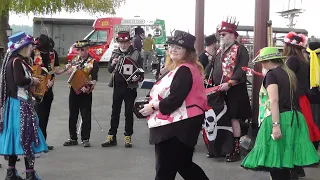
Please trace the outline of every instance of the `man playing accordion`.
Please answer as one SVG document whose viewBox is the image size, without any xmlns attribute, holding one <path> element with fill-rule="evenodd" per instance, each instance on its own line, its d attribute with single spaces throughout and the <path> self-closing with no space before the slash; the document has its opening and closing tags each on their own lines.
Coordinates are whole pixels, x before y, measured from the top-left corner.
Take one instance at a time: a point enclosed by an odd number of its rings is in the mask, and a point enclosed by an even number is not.
<svg viewBox="0 0 320 180">
<path fill-rule="evenodd" d="M 71 63 L 73 67 L 67 71 L 71 75 L 68 81 L 70 85 L 69 104 L 69 127 L 70 139 L 63 144 L 65 146 L 71 146 L 78 145 L 77 128 L 78 115 L 80 110 L 82 120 L 81 131 L 81 137 L 82 143 L 84 147 L 90 147 L 90 142 L 89 142 L 91 130 L 91 119 L 92 97 L 92 92 L 96 84 L 98 77 L 99 65 L 97 61 L 90 56 L 88 52 L 90 44 L 88 40 L 84 40 L 76 42 L 75 47 L 78 51 L 78 55 L 74 57 Z"/>
<path fill-rule="evenodd" d="M 116 39 L 119 44 L 119 48 L 113 51 L 108 67 L 108 71 L 112 74 L 109 84 L 109 86 L 114 88 L 113 95 L 113 99 L 111 119 L 111 127 L 108 134 L 107 138 L 105 142 L 101 144 L 102 147 L 117 146 L 117 141 L 116 136 L 119 123 L 122 101 L 126 102 L 125 103 L 125 131 L 124 135 L 125 147 L 132 147 L 131 140 L 131 136 L 133 133 L 133 110 L 134 102 L 137 96 L 138 81 L 142 81 L 144 77 L 142 68 L 143 60 L 138 50 L 133 47 L 131 43 L 132 38 L 130 37 L 130 33 L 126 31 L 120 31 L 117 36 Z"/>
</svg>

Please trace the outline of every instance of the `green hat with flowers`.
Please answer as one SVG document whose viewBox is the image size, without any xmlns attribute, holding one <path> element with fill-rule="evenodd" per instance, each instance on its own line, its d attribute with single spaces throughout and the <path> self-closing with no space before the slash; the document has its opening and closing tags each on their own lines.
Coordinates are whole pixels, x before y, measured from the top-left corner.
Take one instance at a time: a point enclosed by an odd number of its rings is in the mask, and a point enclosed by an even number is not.
<svg viewBox="0 0 320 180">
<path fill-rule="evenodd" d="M 260 62 L 269 60 L 280 59 L 285 59 L 286 57 L 287 56 L 283 56 L 282 53 L 279 52 L 278 48 L 274 47 L 266 47 L 262 49 L 261 48 L 259 56 L 257 60 L 254 62 Z"/>
</svg>

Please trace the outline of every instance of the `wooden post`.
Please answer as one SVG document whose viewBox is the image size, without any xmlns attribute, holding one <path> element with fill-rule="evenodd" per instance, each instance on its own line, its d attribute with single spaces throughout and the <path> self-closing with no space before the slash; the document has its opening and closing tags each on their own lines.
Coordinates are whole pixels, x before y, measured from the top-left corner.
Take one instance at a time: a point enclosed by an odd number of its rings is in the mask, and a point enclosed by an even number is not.
<svg viewBox="0 0 320 180">
<path fill-rule="evenodd" d="M 255 54 L 261 49 L 267 46 L 268 46 L 267 35 L 267 28 L 269 19 L 270 1 L 271 0 L 255 0 L 255 15 L 254 36 L 254 54 Z M 252 110 L 253 114 L 252 117 L 252 123 L 257 124 L 258 124 L 259 104 L 259 93 L 262 81 L 262 77 L 258 76 L 253 76 L 253 81 L 252 102 Z M 260 65 L 259 63 L 254 65 L 254 70 L 258 72 L 262 71 L 261 63 Z"/>
<path fill-rule="evenodd" d="M 197 53 L 201 53 L 204 49 L 204 18 L 205 4 L 205 0 L 196 0 L 195 18 L 195 33 L 196 39 L 195 46 Z"/>
</svg>

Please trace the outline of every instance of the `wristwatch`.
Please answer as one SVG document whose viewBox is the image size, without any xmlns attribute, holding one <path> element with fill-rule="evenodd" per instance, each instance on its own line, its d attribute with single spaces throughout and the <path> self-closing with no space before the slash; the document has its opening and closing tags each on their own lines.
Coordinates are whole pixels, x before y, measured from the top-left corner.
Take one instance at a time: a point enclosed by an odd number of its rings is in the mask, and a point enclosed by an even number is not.
<svg viewBox="0 0 320 180">
<path fill-rule="evenodd" d="M 153 110 L 156 110 L 152 102 L 151 107 Z"/>
</svg>

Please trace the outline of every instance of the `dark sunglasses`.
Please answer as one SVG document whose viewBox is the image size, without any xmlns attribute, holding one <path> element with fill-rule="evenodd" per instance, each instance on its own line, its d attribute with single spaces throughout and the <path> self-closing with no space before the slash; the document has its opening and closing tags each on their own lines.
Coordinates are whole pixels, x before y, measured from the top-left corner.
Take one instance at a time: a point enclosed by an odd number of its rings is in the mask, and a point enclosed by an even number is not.
<svg viewBox="0 0 320 180">
<path fill-rule="evenodd" d="M 225 35 L 226 37 L 227 33 L 223 33 L 219 34 L 219 35 L 224 37 Z"/>
<path fill-rule="evenodd" d="M 84 49 L 82 47 L 81 49 L 77 49 L 77 51 L 84 51 Z"/>
</svg>

